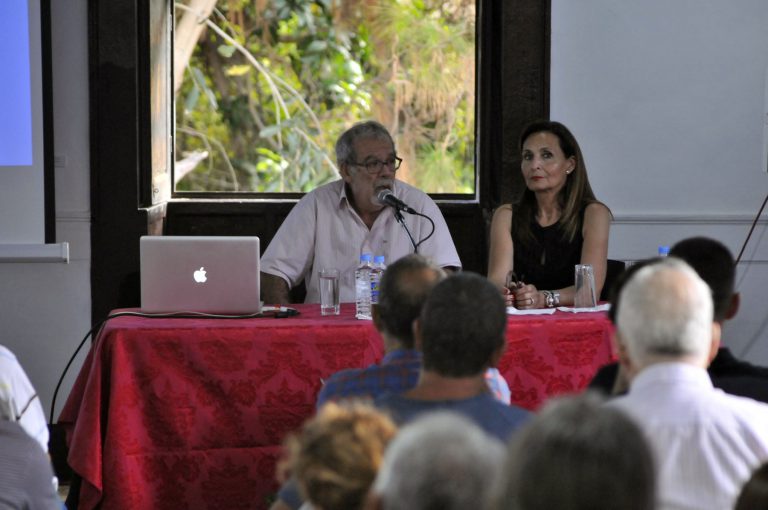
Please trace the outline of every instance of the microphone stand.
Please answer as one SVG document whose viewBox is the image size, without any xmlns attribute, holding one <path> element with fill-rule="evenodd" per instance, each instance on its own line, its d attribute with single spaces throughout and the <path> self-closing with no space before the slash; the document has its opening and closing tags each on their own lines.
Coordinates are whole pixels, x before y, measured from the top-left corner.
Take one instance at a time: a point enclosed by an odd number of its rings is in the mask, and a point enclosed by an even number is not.
<svg viewBox="0 0 768 510">
<path fill-rule="evenodd" d="M 418 246 L 413 237 L 407 225 L 404 220 L 401 210 L 399 208 L 395 208 L 395 217 L 397 222 L 401 224 L 404 228 L 409 238 L 414 249 L 414 253 L 418 254 Z"/>
</svg>

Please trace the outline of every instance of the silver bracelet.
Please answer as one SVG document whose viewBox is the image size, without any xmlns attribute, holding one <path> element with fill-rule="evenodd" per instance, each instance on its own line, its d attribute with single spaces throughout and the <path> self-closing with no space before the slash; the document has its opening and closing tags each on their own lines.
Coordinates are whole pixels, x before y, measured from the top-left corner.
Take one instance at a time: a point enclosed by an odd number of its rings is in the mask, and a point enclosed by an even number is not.
<svg viewBox="0 0 768 510">
<path fill-rule="evenodd" d="M 551 308 L 559 306 L 560 302 L 560 293 L 556 291 L 551 291 L 545 290 L 541 292 L 543 292 L 545 296 L 545 304 L 547 308 Z"/>
</svg>

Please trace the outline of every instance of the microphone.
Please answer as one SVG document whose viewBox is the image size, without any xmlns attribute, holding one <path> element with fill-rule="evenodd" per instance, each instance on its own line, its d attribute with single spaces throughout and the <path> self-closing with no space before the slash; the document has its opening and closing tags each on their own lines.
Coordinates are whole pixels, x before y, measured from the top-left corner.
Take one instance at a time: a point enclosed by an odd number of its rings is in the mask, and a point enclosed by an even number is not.
<svg viewBox="0 0 768 510">
<path fill-rule="evenodd" d="M 399 211 L 404 211 L 413 214 L 419 214 L 415 210 L 396 197 L 390 189 L 386 188 L 382 188 L 378 192 L 376 196 L 378 202 L 383 205 L 387 205 L 392 207 Z"/>
</svg>

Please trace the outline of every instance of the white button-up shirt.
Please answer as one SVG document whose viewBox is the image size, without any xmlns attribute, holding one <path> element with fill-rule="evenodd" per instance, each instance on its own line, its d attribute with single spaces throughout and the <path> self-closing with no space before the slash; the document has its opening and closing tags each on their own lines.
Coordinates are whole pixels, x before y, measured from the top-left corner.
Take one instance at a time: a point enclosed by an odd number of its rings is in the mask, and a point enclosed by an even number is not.
<svg viewBox="0 0 768 510">
<path fill-rule="evenodd" d="M 291 211 L 270 243 L 261 259 L 261 271 L 283 278 L 292 288 L 305 279 L 307 293 L 305 301 L 311 303 L 320 302 L 318 270 L 325 268 L 338 268 L 340 275 L 340 302 L 355 302 L 354 273 L 362 253 L 385 256 L 385 262 L 389 264 L 414 251 L 407 233 L 395 219 L 394 210 L 388 207 L 377 217 L 371 229 L 367 227 L 348 201 L 343 179 L 320 187 L 305 195 Z M 431 218 L 435 224 L 435 233 L 419 247 L 419 252 L 441 267 L 451 266 L 461 268 L 460 260 L 444 219 L 436 204 L 427 194 L 408 184 L 395 180 L 393 186 L 394 195 L 417 211 Z M 428 220 L 420 216 L 404 213 L 405 221 L 416 243 L 430 234 L 431 226 Z"/>
<path fill-rule="evenodd" d="M 746 398 L 729 395 L 713 387 L 706 370 L 685 363 L 658 363 L 643 369 L 632 382 L 628 394 L 608 403 L 625 411 L 639 424 L 652 448 L 657 469 L 658 509 L 724 510 L 732 509 L 739 492 L 753 470 L 768 459 L 768 405 Z"/>
<path fill-rule="evenodd" d="M 13 353 L 0 344 L 0 420 L 17 421 L 31 437 L 37 440 L 44 452 L 48 452 L 48 445 L 49 435 L 46 418 L 39 398 L 30 381 Z"/>
</svg>

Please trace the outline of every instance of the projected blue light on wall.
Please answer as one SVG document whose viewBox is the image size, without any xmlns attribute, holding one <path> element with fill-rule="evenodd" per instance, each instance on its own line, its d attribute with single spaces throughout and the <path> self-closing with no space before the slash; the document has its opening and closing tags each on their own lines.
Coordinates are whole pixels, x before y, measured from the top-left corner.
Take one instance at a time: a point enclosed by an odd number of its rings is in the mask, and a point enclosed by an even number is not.
<svg viewBox="0 0 768 510">
<path fill-rule="evenodd" d="M 0 5 L 0 65 L 3 71 L 0 81 L 0 166 L 28 166 L 33 164 L 33 144 L 30 78 L 30 55 L 28 13 L 28 0 L 1 0 Z"/>
</svg>

